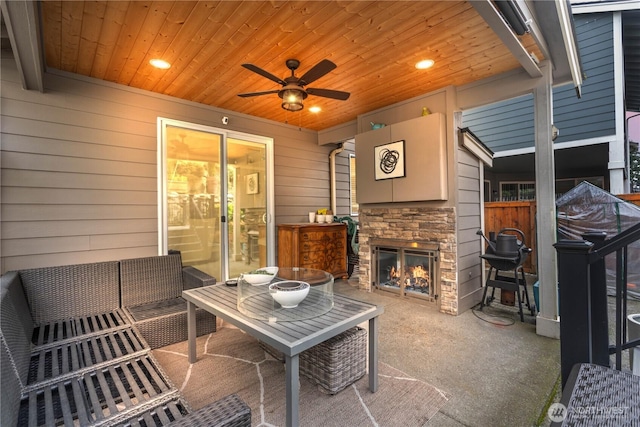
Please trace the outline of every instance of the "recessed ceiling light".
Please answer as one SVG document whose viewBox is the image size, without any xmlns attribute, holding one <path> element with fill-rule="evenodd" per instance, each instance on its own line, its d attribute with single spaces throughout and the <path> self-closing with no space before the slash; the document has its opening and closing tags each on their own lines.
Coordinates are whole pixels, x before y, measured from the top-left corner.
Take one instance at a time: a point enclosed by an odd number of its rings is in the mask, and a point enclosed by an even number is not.
<svg viewBox="0 0 640 427">
<path fill-rule="evenodd" d="M 149 62 L 151 65 L 157 68 L 162 69 L 169 69 L 171 66 L 171 64 L 166 61 L 159 59 L 151 59 Z"/>
<path fill-rule="evenodd" d="M 321 111 L 321 108 L 317 106 L 314 106 L 309 108 L 309 111 L 313 113 L 317 113 Z"/>
<path fill-rule="evenodd" d="M 414 66 L 418 69 L 427 69 L 433 66 L 435 62 L 433 61 L 435 60 L 427 59 L 425 60 L 420 61 Z"/>
</svg>

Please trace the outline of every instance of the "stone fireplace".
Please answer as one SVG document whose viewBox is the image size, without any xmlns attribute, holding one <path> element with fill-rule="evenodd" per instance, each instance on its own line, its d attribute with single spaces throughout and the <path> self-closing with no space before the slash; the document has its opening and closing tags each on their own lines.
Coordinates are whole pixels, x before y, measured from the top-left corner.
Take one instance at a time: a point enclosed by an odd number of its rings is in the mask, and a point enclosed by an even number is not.
<svg viewBox="0 0 640 427">
<path fill-rule="evenodd" d="M 451 128 L 455 114 L 448 119 L 444 113 L 437 113 L 389 124 L 382 128 L 357 134 L 355 138 L 357 196 L 359 207 L 359 288 L 395 292 L 402 298 L 420 299 L 438 306 L 440 312 L 456 315 L 478 304 L 482 296 L 483 276 L 481 258 L 483 243 L 475 232 L 483 226 L 483 165 L 491 165 L 492 153 L 469 130 Z M 371 122 L 385 122 L 385 112 L 381 110 L 371 116 Z M 387 152 L 392 152 L 394 163 L 389 164 Z M 394 166 L 392 175 L 385 175 L 390 166 Z"/>
<path fill-rule="evenodd" d="M 394 285 L 385 285 L 381 282 L 387 281 L 386 277 L 380 277 L 378 256 L 381 249 L 387 254 L 389 249 L 400 250 L 403 260 L 400 266 L 402 275 L 397 286 L 397 291 L 401 296 L 421 298 L 438 303 L 441 311 L 451 314 L 458 314 L 457 269 L 457 260 L 456 218 L 455 207 L 410 207 L 366 208 L 360 210 L 359 253 L 359 288 L 371 290 L 373 286 L 379 289 L 394 291 Z M 431 268 L 427 294 L 426 289 L 420 289 L 420 281 L 407 280 L 407 275 L 413 276 L 407 267 L 424 266 L 425 262 Z M 415 254 L 424 259 L 407 263 L 407 254 L 411 258 Z M 432 253 L 436 255 L 436 259 L 431 258 Z"/>
</svg>

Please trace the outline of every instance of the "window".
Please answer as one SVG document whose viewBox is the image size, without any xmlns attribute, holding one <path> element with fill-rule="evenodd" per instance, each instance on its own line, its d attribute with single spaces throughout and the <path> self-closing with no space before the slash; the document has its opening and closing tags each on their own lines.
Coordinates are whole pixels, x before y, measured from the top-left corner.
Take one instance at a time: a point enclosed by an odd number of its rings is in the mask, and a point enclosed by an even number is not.
<svg viewBox="0 0 640 427">
<path fill-rule="evenodd" d="M 560 179 L 556 180 L 556 188 L 555 186 L 556 197 L 559 197 L 573 188 L 583 181 L 587 181 L 596 186 L 604 189 L 604 177 L 587 177 L 584 178 Z"/>
<path fill-rule="evenodd" d="M 535 182 L 500 182 L 500 201 L 512 201 L 531 200 L 535 200 Z"/>
<path fill-rule="evenodd" d="M 356 193 L 356 163 L 355 154 L 349 154 L 349 172 L 350 180 L 349 178 L 350 188 L 350 215 L 354 216 L 358 215 L 359 211 L 359 206 L 357 202 Z"/>
<path fill-rule="evenodd" d="M 491 192 L 491 181 L 487 180 L 484 180 L 484 202 L 489 202 L 498 200 L 497 199 L 497 195 L 494 197 Z"/>
<path fill-rule="evenodd" d="M 500 182 L 500 201 L 514 201 L 535 200 L 535 182 L 528 182 Z M 560 196 L 573 188 L 583 181 L 587 181 L 596 186 L 604 189 L 604 177 L 587 177 L 564 179 L 557 179 L 555 187 L 556 197 Z"/>
</svg>

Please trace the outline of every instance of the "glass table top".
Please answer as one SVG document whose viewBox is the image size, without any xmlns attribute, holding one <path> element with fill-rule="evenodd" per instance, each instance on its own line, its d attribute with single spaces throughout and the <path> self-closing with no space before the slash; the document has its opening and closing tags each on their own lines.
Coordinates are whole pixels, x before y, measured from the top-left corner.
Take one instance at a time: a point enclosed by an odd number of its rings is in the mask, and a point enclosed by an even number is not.
<svg viewBox="0 0 640 427">
<path fill-rule="evenodd" d="M 252 280 L 253 284 L 248 281 L 243 274 L 238 278 L 237 301 L 238 310 L 245 315 L 252 318 L 274 322 L 290 321 L 311 319 L 326 313 L 333 308 L 333 291 L 334 277 L 329 273 L 322 270 L 292 267 L 279 268 L 274 277 L 266 276 L 265 282 Z"/>
</svg>

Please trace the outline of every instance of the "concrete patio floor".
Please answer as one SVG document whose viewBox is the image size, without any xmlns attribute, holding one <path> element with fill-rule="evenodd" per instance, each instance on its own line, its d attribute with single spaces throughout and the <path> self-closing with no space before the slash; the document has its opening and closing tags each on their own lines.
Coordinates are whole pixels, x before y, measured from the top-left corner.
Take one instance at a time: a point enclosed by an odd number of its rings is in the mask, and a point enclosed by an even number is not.
<svg viewBox="0 0 640 427">
<path fill-rule="evenodd" d="M 524 426 L 549 425 L 545 407 L 558 396 L 555 392 L 559 385 L 560 363 L 560 340 L 537 336 L 534 318 L 525 310 L 525 322 L 521 322 L 514 308 L 494 303 L 480 312 L 471 309 L 456 317 L 440 313 L 435 304 L 428 304 L 382 291 L 369 292 L 357 289 L 357 277 L 348 280 L 335 280 L 334 292 L 384 306 L 385 311 L 380 320 L 379 343 L 380 360 L 412 376 L 439 388 L 449 396 L 449 402 L 425 425 L 450 427 L 469 426 Z"/>
</svg>

